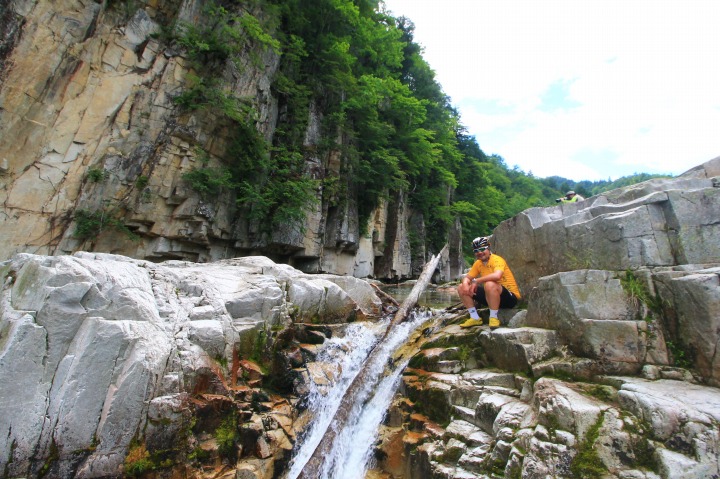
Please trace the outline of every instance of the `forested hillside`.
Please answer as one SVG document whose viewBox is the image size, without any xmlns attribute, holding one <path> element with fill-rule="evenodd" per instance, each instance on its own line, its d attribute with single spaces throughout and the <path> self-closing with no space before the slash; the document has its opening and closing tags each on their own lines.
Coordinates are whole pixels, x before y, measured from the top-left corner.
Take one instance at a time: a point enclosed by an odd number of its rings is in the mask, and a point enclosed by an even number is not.
<svg viewBox="0 0 720 479">
<path fill-rule="evenodd" d="M 344 153 L 354 160 L 349 167 L 359 195 L 361 225 L 382 197 L 397 189 L 406 190 L 412 206 L 424 213 L 435 248 L 440 246 L 455 216 L 460 216 L 465 245 L 475 236 L 489 234 L 498 223 L 529 207 L 555 205 L 554 200 L 572 188 L 587 197 L 608 189 L 650 179 L 650 175 L 636 175 L 623 181 L 576 182 L 558 177 L 540 179 L 507 164 L 500 156 L 486 154 L 464 127 L 458 112 L 435 79 L 435 73 L 422 56 L 421 47 L 413 41 L 414 25 L 410 19 L 392 17 L 385 12 L 382 3 L 374 0 L 320 0 L 312 2 L 273 0 L 280 23 L 278 29 L 282 53 L 282 75 L 276 84 L 288 107 L 286 135 L 276 139 L 276 148 L 298 148 L 300 144 L 298 118 L 303 118 L 310 92 L 320 93 L 325 100 L 326 116 L 325 129 L 350 139 Z M 303 195 L 291 195 L 301 207 Z"/>
</svg>

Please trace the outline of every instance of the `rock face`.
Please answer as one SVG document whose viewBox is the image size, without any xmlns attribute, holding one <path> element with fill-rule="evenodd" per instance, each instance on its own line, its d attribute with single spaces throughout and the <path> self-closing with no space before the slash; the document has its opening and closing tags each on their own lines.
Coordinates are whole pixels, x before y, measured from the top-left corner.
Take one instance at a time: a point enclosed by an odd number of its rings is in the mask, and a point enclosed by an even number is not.
<svg viewBox="0 0 720 479">
<path fill-rule="evenodd" d="M 375 447 L 379 469 L 396 477 L 439 478 L 501 477 L 548 478 L 606 477 L 611 478 L 708 478 L 720 475 L 720 389 L 702 384 L 715 382 L 717 367 L 705 376 L 700 368 L 688 369 L 671 365 L 668 336 L 659 322 L 634 319 L 643 308 L 626 293 L 621 301 L 626 306 L 606 313 L 592 307 L 599 283 L 613 283 L 606 271 L 575 271 L 544 278 L 529 300 L 528 309 L 510 317 L 511 327 L 491 331 L 485 326 L 468 330 L 456 326 L 468 316 L 447 311 L 433 326 L 418 334 L 411 343 L 418 351 L 405 372 L 400 392 L 390 409 Z M 573 289 L 588 288 L 589 308 L 572 301 Z M 709 335 L 699 348 L 714 349 L 716 339 Z"/>
<path fill-rule="evenodd" d="M 485 326 L 468 330 L 456 326 L 467 317 L 464 309 L 445 312 L 436 325 L 414 338 L 415 353 L 376 446 L 379 468 L 394 477 L 443 478 L 565 478 L 596 477 L 626 479 L 712 478 L 720 476 L 720 364 L 717 359 L 720 325 L 720 182 L 720 158 L 693 169 L 675 180 L 655 180 L 610 192 L 576 204 L 530 209 L 498 226 L 490 243 L 508 260 L 525 294 L 527 310 L 500 310 L 504 327 L 491 331 Z"/>
<path fill-rule="evenodd" d="M 590 198 L 582 202 L 547 208 L 530 209 L 499 225 L 493 236 L 497 251 L 508 259 L 522 290 L 537 295 L 536 309 L 525 318 L 528 326 L 547 327 L 554 324 L 572 349 L 613 364 L 616 369 L 637 372 L 649 354 L 656 363 L 667 364 L 669 354 L 692 366 L 710 385 L 720 385 L 720 373 L 715 352 L 720 337 L 717 332 L 720 300 L 719 282 L 720 248 L 720 157 L 687 171 L 676 179 L 653 180 Z M 637 312 L 631 303 L 645 301 L 648 311 Z M 611 332 L 616 338 L 613 344 L 600 344 L 599 338 L 609 336 Z M 621 346 L 631 343 L 638 345 L 631 351 Z M 658 319 L 657 325 L 647 319 L 653 315 Z M 669 352 L 665 346 L 666 341 L 673 346 Z M 627 289 L 635 291 L 627 298 Z M 619 321 L 613 327 L 609 321 Z"/>
<path fill-rule="evenodd" d="M 404 236 L 385 233 L 406 232 L 413 213 L 402 197 L 385 204 L 372 214 L 368 225 L 359 225 L 356 196 L 326 198 L 318 191 L 318 203 L 301 224 L 283 224 L 269 234 L 260 222 L 241 214 L 230 191 L 220 192 L 210 200 L 193 190 L 182 175 L 202 166 L 219 167 L 230 163 L 228 125 L 209 111 L 182 111 L 173 99 L 187 89 L 195 72 L 181 48 L 158 41 L 158 34 L 175 22 L 197 23 L 205 1 L 146 0 L 131 2 L 109 2 L 13 0 L 0 13 L 0 178 L 0 200 L 6 213 L 0 216 L 0 259 L 6 259 L 16 253 L 67 254 L 81 250 L 109 252 L 152 261 L 175 259 L 204 262 L 259 253 L 309 272 L 399 279 L 413 277 L 412 254 Z M 282 108 L 272 88 L 280 60 L 272 50 L 248 49 L 239 66 L 216 73 L 233 95 L 246 100 L 256 113 L 255 128 L 266 141 L 272 141 Z M 343 160 L 338 149 L 320 155 L 322 114 L 312 104 L 307 118 L 305 170 L 311 178 L 342 183 Z M 441 272 L 443 280 L 459 276 L 463 264 L 458 232 L 451 232 L 455 242 Z M 79 237 L 74 233 L 83 226 L 94 228 L 93 234 Z M 437 253 L 423 250 L 425 257 Z"/>
<path fill-rule="evenodd" d="M 500 224 L 493 233 L 493 250 L 512 261 L 511 266 L 522 291 L 528 291 L 537 284 L 538 278 L 558 272 L 581 269 L 618 270 L 685 265 L 699 265 L 720 262 L 720 157 L 694 168 L 674 179 L 656 179 L 598 195 L 577 203 L 570 203 L 548 208 L 531 208 Z"/>
<path fill-rule="evenodd" d="M 72 256 L 50 257 L 22 254 L 0 264 L 4 284 L 0 309 L 0 466 L 4 477 L 116 477 L 124 468 L 140 467 L 131 459 L 142 443 L 145 461 L 153 451 L 187 446 L 187 440 L 200 441 L 199 447 L 213 448 L 204 440 L 199 427 L 217 431 L 218 413 L 238 404 L 263 403 L 264 417 L 248 406 L 240 423 L 246 429 L 261 428 L 255 433 L 242 435 L 247 448 L 266 448 L 268 452 L 291 449 L 293 413 L 286 399 L 268 397 L 257 388 L 266 373 L 257 364 L 271 345 L 299 344 L 294 335 L 306 344 L 319 336 L 308 323 L 321 332 L 323 323 L 343 324 L 348 321 L 378 318 L 383 307 L 369 283 L 352 277 L 309 276 L 289 266 L 277 264 L 264 257 L 249 257 L 206 264 L 168 262 L 161 265 L 108 254 L 78 253 Z M 299 348 L 293 345 L 286 354 L 285 376 L 305 363 Z M 189 426 L 190 417 L 194 417 L 205 426 Z M 292 350 L 300 354 L 293 364 Z"/>
</svg>

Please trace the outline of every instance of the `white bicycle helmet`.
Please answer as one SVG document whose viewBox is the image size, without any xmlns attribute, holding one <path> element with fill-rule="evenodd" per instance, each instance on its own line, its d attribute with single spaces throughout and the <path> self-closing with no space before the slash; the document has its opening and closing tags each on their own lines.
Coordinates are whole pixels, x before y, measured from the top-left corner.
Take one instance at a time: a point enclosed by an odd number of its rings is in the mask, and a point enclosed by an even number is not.
<svg viewBox="0 0 720 479">
<path fill-rule="evenodd" d="M 490 245 L 487 237 L 476 237 L 472 242 L 473 252 L 477 252 L 482 248 L 489 248 Z"/>
</svg>

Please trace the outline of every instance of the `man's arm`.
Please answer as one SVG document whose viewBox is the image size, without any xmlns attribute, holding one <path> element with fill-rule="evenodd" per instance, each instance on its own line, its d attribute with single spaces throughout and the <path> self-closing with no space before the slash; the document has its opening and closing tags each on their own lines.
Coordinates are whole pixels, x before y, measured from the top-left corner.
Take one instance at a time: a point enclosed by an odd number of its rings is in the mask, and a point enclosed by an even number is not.
<svg viewBox="0 0 720 479">
<path fill-rule="evenodd" d="M 498 282 L 502 279 L 504 272 L 502 269 L 496 269 L 495 271 L 487 275 L 475 279 L 475 283 L 484 283 L 490 281 Z"/>
</svg>

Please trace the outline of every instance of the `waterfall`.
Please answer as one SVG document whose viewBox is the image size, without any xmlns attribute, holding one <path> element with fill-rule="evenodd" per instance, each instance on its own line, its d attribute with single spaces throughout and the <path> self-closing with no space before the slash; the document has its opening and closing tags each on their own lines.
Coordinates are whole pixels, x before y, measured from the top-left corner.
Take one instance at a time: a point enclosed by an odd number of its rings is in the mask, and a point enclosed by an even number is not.
<svg viewBox="0 0 720 479">
<path fill-rule="evenodd" d="M 386 340 L 380 345 L 382 354 L 377 354 L 372 364 L 363 364 L 375 344 L 387 328 L 389 320 L 375 325 L 359 324 L 353 326 L 345 337 L 330 340 L 318 361 L 334 363 L 340 362 L 340 376 L 329 389 L 319 388 L 311 382 L 311 391 L 307 401 L 314 420 L 296 446 L 296 453 L 291 463 L 287 479 L 296 479 L 322 439 L 350 384 L 363 366 L 371 368 L 374 381 L 368 381 L 353 400 L 352 419 L 343 430 L 339 431 L 330 454 L 325 458 L 320 477 L 324 479 L 345 478 L 364 478 L 378 430 L 399 383 L 400 375 L 407 363 L 397 364 L 388 373 L 384 375 L 389 360 L 398 348 L 405 343 L 412 332 L 429 319 L 430 313 L 411 314 L 408 321 L 395 326 Z M 343 356 L 342 351 L 348 352 Z"/>
</svg>

